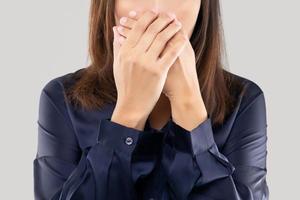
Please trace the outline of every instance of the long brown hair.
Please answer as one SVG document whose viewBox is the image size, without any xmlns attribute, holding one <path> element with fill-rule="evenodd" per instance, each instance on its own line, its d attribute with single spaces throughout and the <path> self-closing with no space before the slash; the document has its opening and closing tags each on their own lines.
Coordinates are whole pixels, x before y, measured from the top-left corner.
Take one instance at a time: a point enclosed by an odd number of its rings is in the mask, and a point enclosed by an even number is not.
<svg viewBox="0 0 300 200">
<path fill-rule="evenodd" d="M 195 52 L 197 72 L 202 95 L 205 105 L 214 125 L 218 124 L 222 124 L 226 117 L 233 109 L 237 99 L 236 92 L 240 91 L 242 85 L 234 75 L 223 68 L 222 63 L 222 59 L 225 51 L 221 18 L 220 5 L 219 0 L 202 0 L 200 9 L 194 30 L 190 40 Z M 112 28 L 115 24 L 114 12 L 115 8 L 115 0 L 91 0 L 89 24 L 89 55 L 91 60 L 91 64 L 83 70 L 80 70 L 80 74 L 74 84 L 66 90 L 66 96 L 69 101 L 75 105 L 88 110 L 97 108 L 101 108 L 106 104 L 116 103 L 117 97 L 117 92 L 114 80 L 113 71 L 113 45 L 112 47 L 113 35 Z"/>
</svg>

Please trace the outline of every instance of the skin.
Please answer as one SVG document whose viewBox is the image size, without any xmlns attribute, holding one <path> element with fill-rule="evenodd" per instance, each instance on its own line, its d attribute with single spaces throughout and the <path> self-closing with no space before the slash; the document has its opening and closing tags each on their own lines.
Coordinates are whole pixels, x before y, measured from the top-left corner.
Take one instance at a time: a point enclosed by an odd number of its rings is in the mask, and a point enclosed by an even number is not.
<svg viewBox="0 0 300 200">
<path fill-rule="evenodd" d="M 175 123 L 190 131 L 207 119 L 207 112 L 201 94 L 196 71 L 195 58 L 194 52 L 189 40 L 193 30 L 197 17 L 201 2 L 200 0 L 187 0 L 183 2 L 178 0 L 177 4 L 174 0 L 164 1 L 140 1 L 134 0 L 130 1 L 120 0 L 116 0 L 116 23 L 117 27 L 114 27 L 114 75 L 118 91 L 118 100 L 114 111 L 111 120 L 129 127 L 135 128 L 139 130 L 143 130 L 147 117 L 154 116 L 153 122 L 161 116 L 168 118 L 168 114 L 160 114 L 170 112 Z M 136 15 L 129 14 L 131 8 L 136 8 Z M 160 112 L 160 108 L 167 106 L 171 109 Z M 180 9 L 171 6 L 181 4 Z"/>
<path fill-rule="evenodd" d="M 183 28 L 190 38 L 194 28 L 200 8 L 201 4 L 201 0 L 115 0 L 115 19 L 116 25 L 120 25 L 119 21 L 121 17 L 125 16 L 129 17 L 129 12 L 133 10 L 137 12 L 138 14 L 143 13 L 148 10 L 154 10 L 157 12 L 163 12 L 167 13 L 167 12 L 175 14 L 177 18 L 182 24 Z"/>
</svg>

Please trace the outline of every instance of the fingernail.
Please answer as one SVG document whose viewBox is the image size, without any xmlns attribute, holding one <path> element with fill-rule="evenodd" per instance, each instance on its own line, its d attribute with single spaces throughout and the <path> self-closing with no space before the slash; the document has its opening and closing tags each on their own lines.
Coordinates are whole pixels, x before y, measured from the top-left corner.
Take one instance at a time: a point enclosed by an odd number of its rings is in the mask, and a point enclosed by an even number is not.
<svg viewBox="0 0 300 200">
<path fill-rule="evenodd" d="M 119 26 L 117 27 L 118 31 L 122 32 L 123 31 L 123 27 L 121 26 Z"/>
<path fill-rule="evenodd" d="M 129 14 L 130 17 L 135 17 L 137 13 L 135 12 L 137 11 L 130 11 Z"/>
<path fill-rule="evenodd" d="M 175 21 L 176 25 L 181 26 L 182 25 L 180 21 L 176 20 Z"/>
<path fill-rule="evenodd" d="M 122 24 L 125 24 L 127 20 L 127 18 L 126 17 L 122 17 L 120 20 L 121 25 Z"/>
</svg>

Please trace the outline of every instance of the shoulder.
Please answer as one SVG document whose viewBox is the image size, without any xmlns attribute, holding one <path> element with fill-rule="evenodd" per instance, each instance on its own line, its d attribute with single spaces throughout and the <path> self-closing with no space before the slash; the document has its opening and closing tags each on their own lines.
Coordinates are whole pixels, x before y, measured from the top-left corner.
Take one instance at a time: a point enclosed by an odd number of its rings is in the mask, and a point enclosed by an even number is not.
<svg viewBox="0 0 300 200">
<path fill-rule="evenodd" d="M 232 80 L 233 80 L 243 86 L 243 89 L 238 91 L 238 92 L 237 96 L 242 99 L 242 103 L 247 104 L 247 102 L 250 102 L 258 96 L 263 96 L 264 94 L 264 90 L 262 86 L 257 82 L 252 79 L 230 72 L 226 71 L 226 73 L 228 73 Z"/>
<path fill-rule="evenodd" d="M 63 98 L 64 98 L 64 94 L 66 90 L 69 87 L 75 83 L 77 75 L 85 69 L 83 68 L 81 68 L 77 70 L 72 72 L 55 77 L 49 80 L 43 87 L 41 92 L 43 93 L 44 92 L 52 98 L 56 100 Z"/>
<path fill-rule="evenodd" d="M 260 123 L 264 123 L 266 120 L 266 106 L 264 90 L 262 86 L 257 82 L 247 77 L 236 74 L 226 71 L 228 77 L 230 81 L 230 89 L 232 96 L 234 96 L 235 101 L 233 110 L 229 116 L 234 117 L 230 119 L 241 120 L 245 118 L 249 120 L 252 118 L 260 119 Z"/>
<path fill-rule="evenodd" d="M 83 69 L 79 69 L 79 70 L 58 76 L 53 78 L 46 82 L 46 84 L 42 87 L 39 98 L 39 122 L 44 123 L 42 122 L 46 122 L 50 120 L 55 120 L 59 118 L 65 120 L 66 120 L 70 127 L 72 126 L 71 121 L 69 118 L 69 114 L 68 103 L 66 102 L 65 91 L 69 85 L 74 83 L 74 75 L 75 75 Z"/>
<path fill-rule="evenodd" d="M 74 127 L 69 115 L 69 109 L 67 104 L 65 100 L 65 89 L 66 85 L 72 83 L 73 79 L 73 75 L 80 71 L 82 69 L 50 79 L 42 88 L 40 94 L 39 100 L 38 123 L 41 129 L 40 130 L 46 131 L 50 134 L 58 138 L 62 141 L 72 145 L 77 144 L 77 140 L 74 136 Z"/>
<path fill-rule="evenodd" d="M 239 91 L 237 96 L 238 100 L 239 104 L 238 102 L 237 116 L 241 115 L 243 113 L 249 113 L 254 114 L 255 111 L 255 115 L 260 114 L 258 115 L 265 116 L 266 114 L 266 108 L 265 95 L 263 87 L 257 82 L 252 79 L 239 75 L 229 72 L 233 79 L 234 79 L 243 85 L 243 90 Z"/>
</svg>

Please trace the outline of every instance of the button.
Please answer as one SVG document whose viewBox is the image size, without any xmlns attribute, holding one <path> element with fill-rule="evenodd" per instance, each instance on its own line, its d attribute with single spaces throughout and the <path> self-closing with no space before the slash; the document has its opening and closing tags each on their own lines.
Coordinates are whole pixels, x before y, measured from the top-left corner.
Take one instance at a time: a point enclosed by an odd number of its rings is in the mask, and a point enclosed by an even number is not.
<svg viewBox="0 0 300 200">
<path fill-rule="evenodd" d="M 133 141 L 133 138 L 129 137 L 127 137 L 125 141 L 126 144 L 128 145 L 132 145 Z"/>
</svg>

